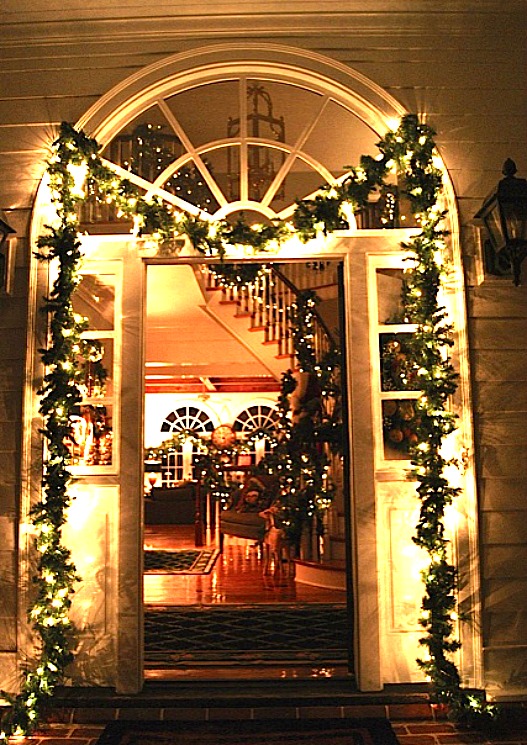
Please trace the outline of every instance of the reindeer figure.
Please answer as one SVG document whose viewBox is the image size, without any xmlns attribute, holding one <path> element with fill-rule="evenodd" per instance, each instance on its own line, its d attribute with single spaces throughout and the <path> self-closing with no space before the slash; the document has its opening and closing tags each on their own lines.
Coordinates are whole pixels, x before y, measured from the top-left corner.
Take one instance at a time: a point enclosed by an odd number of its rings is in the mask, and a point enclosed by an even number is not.
<svg viewBox="0 0 527 745">
<path fill-rule="evenodd" d="M 274 564 L 274 572 L 275 576 L 282 576 L 283 564 L 285 561 L 286 567 L 286 577 L 294 577 L 295 569 L 293 558 L 294 558 L 294 547 L 291 541 L 287 537 L 285 530 L 277 526 L 277 518 L 280 508 L 280 502 L 274 502 L 269 508 L 258 513 L 266 522 L 266 527 L 263 542 L 263 570 L 264 574 L 270 573 L 271 565 Z"/>
</svg>

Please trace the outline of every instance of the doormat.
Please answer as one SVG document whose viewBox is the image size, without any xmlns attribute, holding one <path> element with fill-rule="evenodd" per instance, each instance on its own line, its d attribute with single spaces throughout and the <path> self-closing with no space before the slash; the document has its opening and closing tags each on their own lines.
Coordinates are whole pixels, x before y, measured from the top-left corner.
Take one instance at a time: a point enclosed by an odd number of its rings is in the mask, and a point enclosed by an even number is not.
<svg viewBox="0 0 527 745">
<path fill-rule="evenodd" d="M 148 550 L 144 551 L 144 572 L 151 574 L 208 574 L 212 569 L 219 554 L 219 550 L 201 549 L 177 549 L 173 550 Z"/>
<path fill-rule="evenodd" d="M 331 719 L 302 720 L 240 721 L 195 722 L 111 722 L 105 729 L 97 741 L 97 745 L 397 745 L 396 736 L 388 720 L 377 718 L 335 720 Z"/>
<path fill-rule="evenodd" d="M 350 630 L 346 606 L 342 604 L 281 604 L 267 605 L 227 605 L 174 606 L 158 608 L 147 608 L 145 612 L 145 664 L 149 668 L 194 662 L 226 662 L 247 663 L 259 660 L 272 661 L 287 659 L 294 653 L 307 661 L 341 661 L 347 659 Z"/>
</svg>

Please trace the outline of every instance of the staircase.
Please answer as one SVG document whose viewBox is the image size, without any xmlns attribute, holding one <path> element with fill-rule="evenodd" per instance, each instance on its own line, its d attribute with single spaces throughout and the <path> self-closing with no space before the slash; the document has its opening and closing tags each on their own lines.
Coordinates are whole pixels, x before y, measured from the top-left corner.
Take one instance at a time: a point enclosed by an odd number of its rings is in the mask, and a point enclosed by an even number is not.
<svg viewBox="0 0 527 745">
<path fill-rule="evenodd" d="M 288 277 L 277 265 L 269 265 L 253 285 L 241 288 L 224 286 L 220 278 L 206 264 L 195 268 L 196 279 L 201 289 L 205 303 L 201 308 L 238 339 L 279 382 L 285 370 L 298 370 L 289 317 L 289 309 L 297 300 L 300 291 L 296 285 L 304 289 L 310 289 L 309 281 L 313 282 L 313 275 L 306 276 L 306 270 L 302 271 L 302 265 L 298 264 L 288 268 Z M 335 504 L 328 511 L 326 529 L 322 550 L 322 561 L 318 558 L 320 551 L 310 539 L 301 559 L 296 561 L 296 580 L 308 584 L 342 590 L 346 590 L 346 573 L 345 530 L 342 504 Z M 336 346 L 330 330 L 315 307 L 313 313 L 313 335 L 312 344 L 316 360 L 319 361 Z M 330 280 L 322 267 L 317 269 L 316 280 L 322 288 L 328 287 Z"/>
<path fill-rule="evenodd" d="M 290 327 L 289 310 L 298 298 L 299 291 L 291 281 L 275 266 L 268 266 L 252 285 L 240 288 L 234 287 L 225 287 L 215 273 L 207 265 L 195 268 L 196 276 L 206 304 L 201 308 L 240 340 L 279 381 L 284 370 L 298 368 Z M 330 332 L 322 318 L 314 309 L 314 336 L 312 342 L 316 359 L 321 360 L 323 355 L 336 346 Z"/>
</svg>

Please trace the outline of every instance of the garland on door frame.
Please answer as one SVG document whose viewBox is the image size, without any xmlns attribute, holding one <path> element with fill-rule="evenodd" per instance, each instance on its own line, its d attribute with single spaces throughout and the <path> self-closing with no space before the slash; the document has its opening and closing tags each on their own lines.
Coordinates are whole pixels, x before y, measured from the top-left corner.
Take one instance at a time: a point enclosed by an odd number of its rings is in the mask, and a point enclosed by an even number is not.
<svg viewBox="0 0 527 745">
<path fill-rule="evenodd" d="M 456 376 L 449 359 L 450 328 L 437 298 L 443 272 L 441 257 L 444 252 L 443 214 L 438 206 L 441 189 L 441 173 L 434 163 L 434 130 L 410 114 L 378 143 L 379 157 L 363 156 L 341 184 L 321 189 L 318 197 L 298 203 L 291 224 L 259 226 L 210 222 L 182 215 L 153 197 L 148 202 L 128 180 L 118 178 L 101 160 L 98 143 L 64 122 L 61 127 L 48 168 L 52 196 L 58 219 L 38 241 L 38 258 L 46 261 L 57 260 L 58 274 L 45 305 L 49 321 L 49 342 L 41 357 L 46 369 L 40 404 L 47 450 L 43 473 L 42 498 L 31 510 L 38 558 L 34 598 L 27 614 L 38 639 L 35 664 L 25 672 L 19 696 L 3 695 L 11 705 L 3 719 L 0 738 L 32 732 L 37 727 L 73 655 L 74 641 L 68 614 L 77 577 L 69 552 L 62 544 L 62 530 L 70 500 L 67 489 L 70 480 L 68 452 L 64 442 L 69 430 L 68 415 L 80 399 L 75 370 L 80 320 L 74 316 L 71 301 L 82 257 L 76 208 L 91 194 L 117 207 L 120 213 L 134 218 L 137 234 L 149 232 L 159 246 L 159 254 L 172 254 L 176 236 L 187 235 L 198 253 L 223 260 L 229 246 L 249 247 L 255 255 L 274 249 L 294 233 L 303 241 L 347 227 L 349 212 L 364 205 L 372 192 L 380 189 L 391 170 L 405 179 L 404 192 L 422 231 L 405 246 L 409 259 L 405 296 L 407 321 L 418 325 L 413 348 L 423 395 L 418 402 L 421 422 L 417 431 L 419 442 L 411 451 L 421 512 L 414 541 L 427 550 L 430 564 L 423 574 L 425 589 L 421 622 L 425 633 L 421 641 L 428 655 L 418 662 L 430 680 L 436 701 L 447 704 L 457 719 L 494 713 L 484 702 L 462 690 L 459 673 L 450 656 L 460 647 L 454 635 L 456 596 L 456 569 L 448 561 L 449 542 L 445 536 L 444 511 L 459 491 L 449 485 L 444 473 L 449 462 L 442 455 L 442 443 L 456 426 L 447 401 L 456 388 Z"/>
</svg>

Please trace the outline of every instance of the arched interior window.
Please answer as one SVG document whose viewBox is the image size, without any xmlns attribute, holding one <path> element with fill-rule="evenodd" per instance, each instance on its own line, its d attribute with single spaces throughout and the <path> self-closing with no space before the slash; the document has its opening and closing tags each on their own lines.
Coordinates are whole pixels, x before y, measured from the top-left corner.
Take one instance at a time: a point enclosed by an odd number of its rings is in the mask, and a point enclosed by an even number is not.
<svg viewBox="0 0 527 745">
<path fill-rule="evenodd" d="M 257 430 L 274 431 L 278 417 L 278 412 L 276 406 L 269 404 L 256 404 L 246 408 L 240 412 L 233 423 L 233 427 L 236 432 L 248 435 Z"/>
<path fill-rule="evenodd" d="M 173 433 L 185 430 L 190 430 L 198 434 L 210 433 L 214 428 L 214 424 L 209 415 L 201 409 L 192 405 L 185 405 L 177 408 L 168 414 L 161 426 L 161 433 Z"/>
<path fill-rule="evenodd" d="M 243 439 L 252 435 L 257 432 L 274 434 L 279 415 L 276 405 L 262 403 L 258 403 L 250 406 L 240 412 L 233 423 L 233 428 Z M 250 463 L 255 464 L 259 462 L 269 449 L 269 443 L 264 437 L 254 440 L 251 444 L 251 449 L 246 453 L 246 457 L 250 457 Z"/>
<path fill-rule="evenodd" d="M 173 434 L 178 432 L 191 431 L 197 435 L 209 434 L 214 428 L 214 423 L 206 412 L 196 406 L 190 405 L 183 405 L 170 412 L 162 423 L 160 432 Z M 163 458 L 161 475 L 162 485 L 170 487 L 182 481 L 191 480 L 194 476 L 193 470 L 194 446 L 191 439 L 170 449 Z"/>
</svg>

